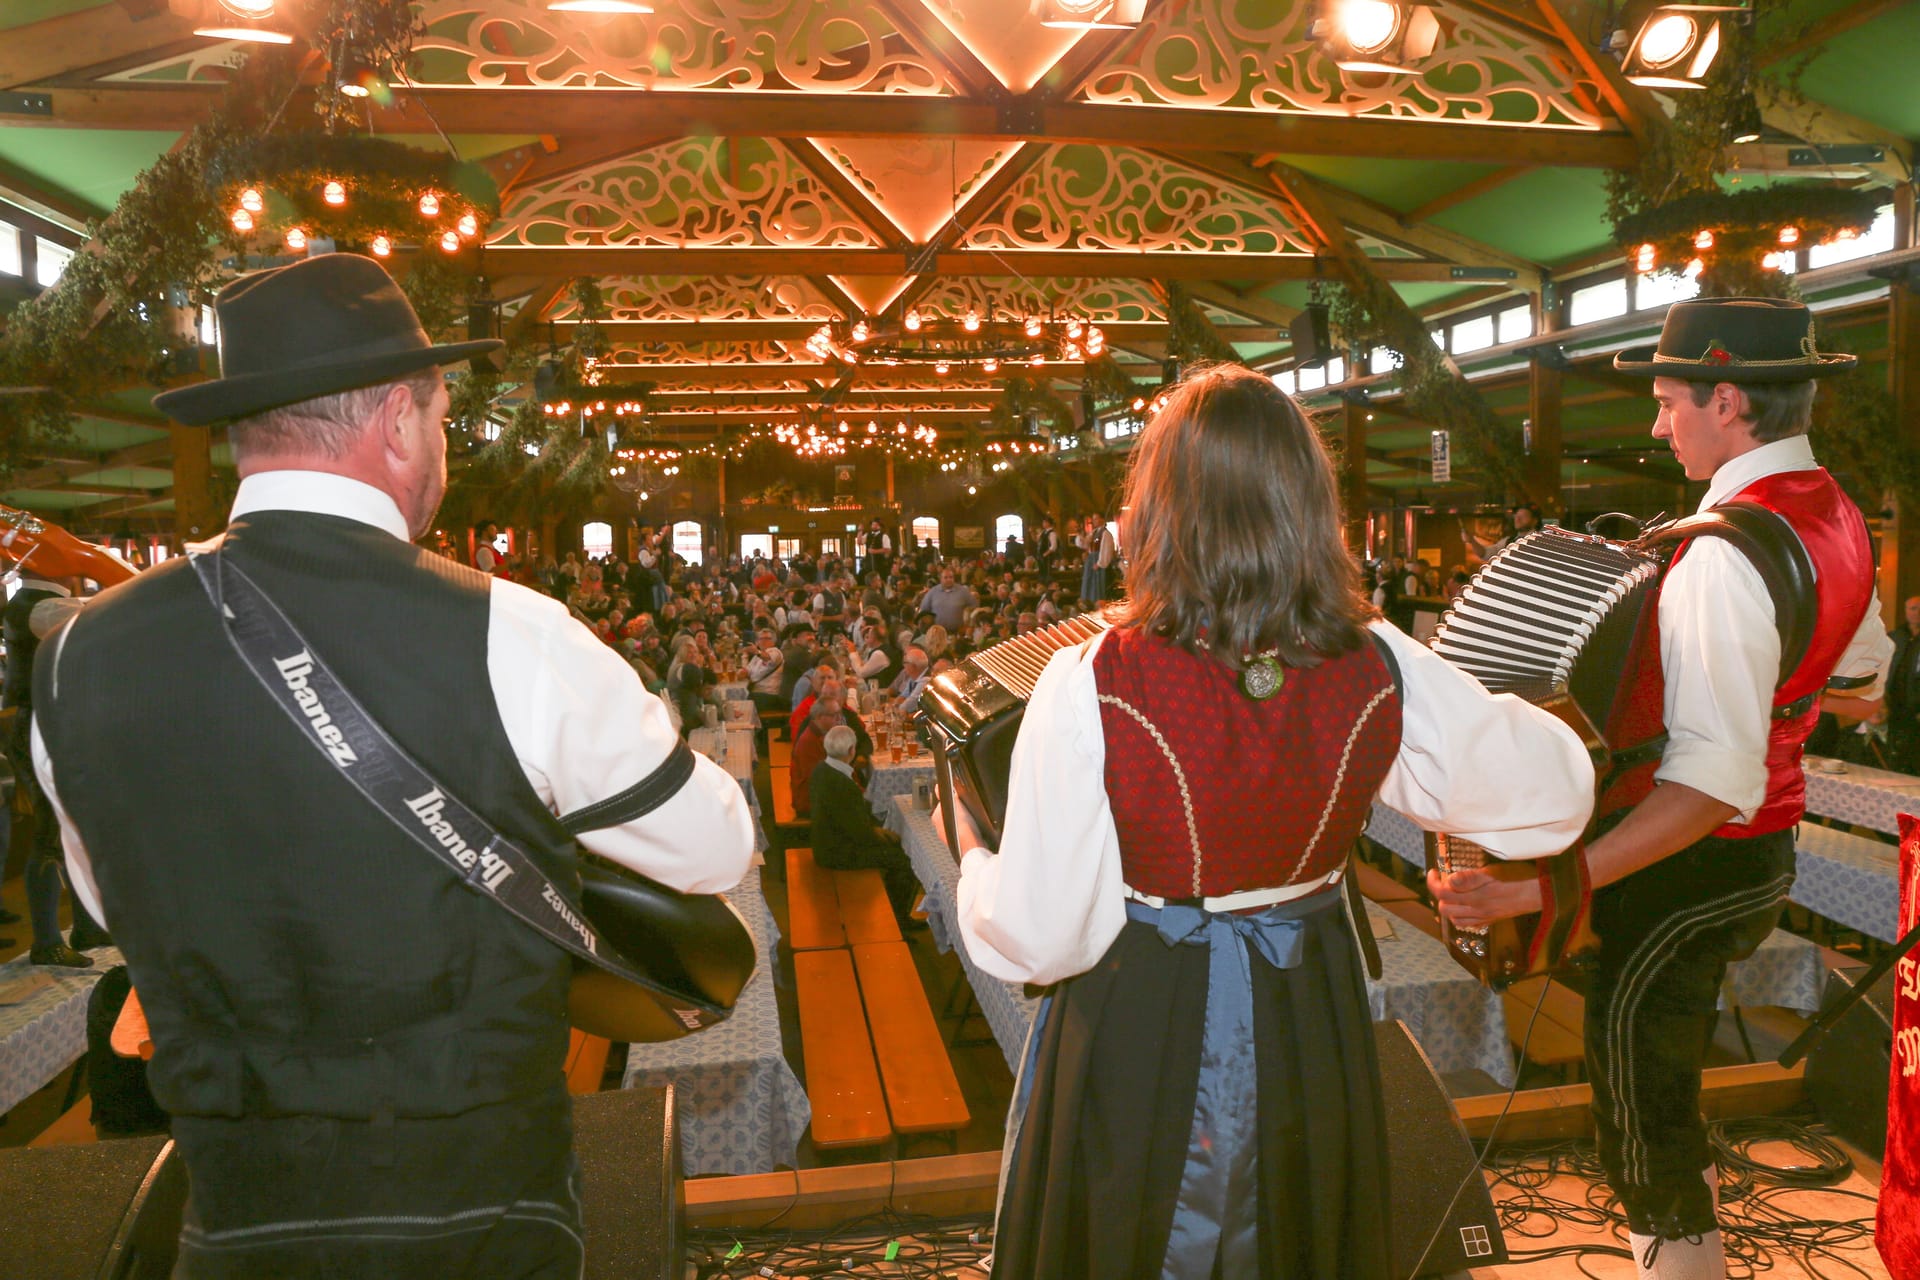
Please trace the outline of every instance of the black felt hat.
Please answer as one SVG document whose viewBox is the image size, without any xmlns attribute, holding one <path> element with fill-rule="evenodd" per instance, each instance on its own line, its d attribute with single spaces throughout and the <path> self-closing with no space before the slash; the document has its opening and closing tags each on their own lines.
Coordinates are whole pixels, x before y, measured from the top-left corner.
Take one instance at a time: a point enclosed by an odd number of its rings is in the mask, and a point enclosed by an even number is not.
<svg viewBox="0 0 1920 1280">
<path fill-rule="evenodd" d="M 1819 352 L 1815 349 L 1812 313 L 1801 303 L 1769 298 L 1717 298 L 1676 303 L 1670 308 L 1657 345 L 1626 349 L 1614 357 L 1614 368 L 1628 373 L 1719 383 L 1773 383 L 1805 380 L 1847 372 L 1858 362 L 1853 355 Z"/>
<path fill-rule="evenodd" d="M 403 292 L 384 268 L 368 257 L 334 252 L 247 276 L 225 287 L 214 302 L 219 324 L 221 378 L 156 395 L 154 406 L 184 424 L 196 426 L 249 416 L 275 407 L 384 382 L 503 347 L 497 339 L 433 345 Z"/>
</svg>

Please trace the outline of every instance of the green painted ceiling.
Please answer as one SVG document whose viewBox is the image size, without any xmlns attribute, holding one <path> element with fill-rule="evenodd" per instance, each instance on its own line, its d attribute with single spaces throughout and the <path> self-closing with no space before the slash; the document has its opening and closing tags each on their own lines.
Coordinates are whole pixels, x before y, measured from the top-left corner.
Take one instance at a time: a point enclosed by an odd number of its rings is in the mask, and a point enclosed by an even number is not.
<svg viewBox="0 0 1920 1280">
<path fill-rule="evenodd" d="M 1827 104 L 1911 139 L 1920 136 L 1920 88 L 1915 79 L 1915 52 L 1920 49 L 1920 4 L 1910 0 L 1878 18 L 1823 42 L 1807 67 L 1800 86 L 1809 99 Z"/>
<path fill-rule="evenodd" d="M 1610 244 L 1605 211 L 1605 174 L 1598 170 L 1541 168 L 1524 173 L 1488 192 L 1434 216 L 1434 225 L 1486 242 L 1531 261 L 1551 265 L 1589 254 Z"/>
</svg>

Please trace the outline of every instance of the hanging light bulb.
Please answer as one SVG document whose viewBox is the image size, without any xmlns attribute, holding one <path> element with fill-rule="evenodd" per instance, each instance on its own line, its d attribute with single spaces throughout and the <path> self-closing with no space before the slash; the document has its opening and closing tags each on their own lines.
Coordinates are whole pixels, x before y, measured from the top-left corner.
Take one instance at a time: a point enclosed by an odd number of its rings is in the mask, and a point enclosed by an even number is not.
<svg viewBox="0 0 1920 1280">
<path fill-rule="evenodd" d="M 460 248 L 460 239 L 457 233 L 452 231 L 442 233 L 439 243 L 444 253 L 452 254 L 457 253 Z"/>
<path fill-rule="evenodd" d="M 922 326 L 922 318 L 917 309 L 909 309 L 906 314 L 904 320 L 904 328 L 910 332 L 918 332 Z"/>
<path fill-rule="evenodd" d="M 1714 233 L 1709 229 L 1702 229 L 1693 237 L 1693 244 L 1696 249 L 1703 250 L 1711 249 L 1715 242 Z"/>
<path fill-rule="evenodd" d="M 1025 319 L 1024 332 L 1027 337 L 1039 337 L 1041 330 L 1041 322 L 1036 316 L 1030 316 Z"/>
<path fill-rule="evenodd" d="M 1072 318 L 1067 322 L 1066 333 L 1068 338 L 1077 340 L 1081 337 L 1083 330 L 1082 322 L 1077 318 Z"/>
<path fill-rule="evenodd" d="M 1704 264 L 1702 259 L 1697 257 L 1689 261 L 1682 274 L 1689 278 L 1698 278 L 1704 270 Z"/>
<path fill-rule="evenodd" d="M 263 211 L 264 201 L 260 192 L 253 188 L 246 188 L 240 193 L 239 202 L 242 209 L 251 214 L 257 214 Z"/>
<path fill-rule="evenodd" d="M 1653 271 L 1656 259 L 1656 250 L 1654 245 L 1650 243 L 1643 243 L 1638 248 L 1635 259 L 1635 268 L 1638 273 L 1644 274 Z"/>
<path fill-rule="evenodd" d="M 949 365 L 944 359 L 935 363 L 934 370 L 937 375 L 944 376 L 949 373 Z"/>
<path fill-rule="evenodd" d="M 235 211 L 230 218 L 234 229 L 241 232 L 250 232 L 254 229 L 255 223 L 253 215 L 244 208 Z"/>
<path fill-rule="evenodd" d="M 342 206 L 347 202 L 346 189 L 343 183 L 333 180 L 325 183 L 323 190 L 323 200 L 330 206 Z"/>
<path fill-rule="evenodd" d="M 470 212 L 461 216 L 457 224 L 457 229 L 460 236 L 467 238 L 471 238 L 477 235 L 479 230 L 476 216 Z"/>
<path fill-rule="evenodd" d="M 999 366 L 999 362 L 996 358 L 988 357 L 982 364 L 982 371 L 990 374 L 996 372 Z"/>
<path fill-rule="evenodd" d="M 376 234 L 369 243 L 369 247 L 373 255 L 377 257 L 389 257 L 392 251 L 392 242 L 389 237 L 383 234 Z"/>
<path fill-rule="evenodd" d="M 288 230 L 285 237 L 285 242 L 288 248 L 295 252 L 302 252 L 307 248 L 308 238 L 302 227 L 295 227 Z"/>
<path fill-rule="evenodd" d="M 1783 246 L 1792 246 L 1797 244 L 1800 239 L 1799 229 L 1793 225 L 1782 226 L 1778 234 L 1778 243 Z"/>
<path fill-rule="evenodd" d="M 1037 354 L 1031 358 L 1029 365 L 1036 368 L 1043 366 L 1045 362 L 1044 356 Z"/>
<path fill-rule="evenodd" d="M 963 326 L 967 332 L 979 332 L 981 321 L 978 311 L 970 308 L 965 315 Z"/>
<path fill-rule="evenodd" d="M 419 211 L 423 217 L 431 218 L 438 217 L 440 210 L 440 200 L 434 192 L 428 192 L 421 195 L 418 202 Z"/>
</svg>

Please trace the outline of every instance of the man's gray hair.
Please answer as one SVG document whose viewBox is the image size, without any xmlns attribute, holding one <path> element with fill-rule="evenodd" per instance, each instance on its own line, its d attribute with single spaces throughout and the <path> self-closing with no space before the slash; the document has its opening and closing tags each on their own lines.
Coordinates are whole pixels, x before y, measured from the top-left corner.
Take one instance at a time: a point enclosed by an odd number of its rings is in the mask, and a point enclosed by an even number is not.
<svg viewBox="0 0 1920 1280">
<path fill-rule="evenodd" d="M 827 755 L 835 759 L 846 761 L 852 758 L 858 740 L 853 730 L 845 725 L 839 725 L 828 730 L 823 739 L 823 746 Z"/>
<path fill-rule="evenodd" d="M 336 459 L 346 456 L 366 423 L 396 385 L 408 388 L 417 407 L 428 405 L 442 378 L 437 368 L 372 386 L 357 388 L 271 409 L 231 425 L 228 435 L 236 457 L 315 454 Z"/>
<path fill-rule="evenodd" d="M 904 656 L 904 663 L 914 665 L 923 670 L 929 665 L 930 659 L 925 649 L 916 645 L 908 648 Z"/>
</svg>

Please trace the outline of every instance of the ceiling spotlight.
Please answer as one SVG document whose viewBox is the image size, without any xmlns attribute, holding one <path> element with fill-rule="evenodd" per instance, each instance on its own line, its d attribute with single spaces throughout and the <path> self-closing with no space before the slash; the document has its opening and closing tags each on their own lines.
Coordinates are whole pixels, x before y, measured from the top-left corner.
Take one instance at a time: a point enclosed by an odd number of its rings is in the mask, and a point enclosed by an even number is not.
<svg viewBox="0 0 1920 1280">
<path fill-rule="evenodd" d="M 602 14 L 621 14 L 636 15 L 653 13 L 652 7 L 637 0 L 549 0 L 545 8 L 551 12 L 568 12 Z"/>
<path fill-rule="evenodd" d="M 220 7 L 237 17 L 250 20 L 256 20 L 274 15 L 275 0 L 219 0 Z"/>
<path fill-rule="evenodd" d="M 476 216 L 470 212 L 460 216 L 457 225 L 457 230 L 460 236 L 470 238 L 478 234 L 478 225 Z"/>
<path fill-rule="evenodd" d="M 1413 65 L 1429 56 L 1438 42 L 1439 23 L 1431 7 L 1384 0 L 1328 0 L 1309 32 L 1343 71 L 1406 74 L 1415 70 Z"/>
<path fill-rule="evenodd" d="M 323 198 L 325 203 L 331 206 L 344 206 L 347 198 L 345 185 L 338 181 L 327 181 L 323 189 Z"/>
<path fill-rule="evenodd" d="M 363 56 L 350 52 L 342 61 L 338 78 L 338 89 L 341 94 L 349 98 L 362 99 L 369 98 L 376 89 L 384 89 L 384 83 Z"/>
<path fill-rule="evenodd" d="M 436 194 L 429 192 L 421 195 L 418 202 L 418 209 L 423 217 L 432 218 L 437 217 L 440 211 L 440 202 Z"/>
<path fill-rule="evenodd" d="M 991 374 L 997 371 L 999 364 L 997 359 L 990 357 L 983 361 L 981 367 L 983 372 Z"/>
<path fill-rule="evenodd" d="M 917 309 L 909 309 L 904 318 L 904 328 L 911 333 L 919 331 L 922 325 L 922 318 Z"/>
<path fill-rule="evenodd" d="M 460 248 L 460 239 L 457 233 L 453 231 L 447 231 L 442 234 L 439 241 L 440 248 L 446 253 L 451 254 L 457 253 Z"/>
<path fill-rule="evenodd" d="M 262 27 L 218 25 L 214 24 L 195 28 L 192 34 L 204 38 L 281 45 L 291 45 L 294 39 L 293 34 Z"/>
<path fill-rule="evenodd" d="M 285 236 L 285 242 L 289 250 L 296 252 L 302 252 L 307 248 L 308 238 L 304 230 L 298 226 L 288 230 Z"/>
<path fill-rule="evenodd" d="M 1025 336 L 1031 338 L 1038 337 L 1041 332 L 1041 321 L 1036 317 L 1030 316 L 1025 319 L 1024 328 Z"/>
<path fill-rule="evenodd" d="M 239 199 L 240 207 L 250 213 L 255 214 L 262 212 L 264 205 L 263 198 L 258 190 L 253 188 L 246 188 L 241 193 Z"/>
<path fill-rule="evenodd" d="M 1130 30 L 1138 25 L 1143 16 L 1146 0 L 1034 0 L 1032 11 L 1043 26 L 1058 29 L 1083 30 Z"/>
<path fill-rule="evenodd" d="M 249 232 L 254 229 L 255 221 L 252 214 L 244 208 L 235 210 L 231 217 L 231 222 L 236 231 Z"/>
<path fill-rule="evenodd" d="M 1720 20 L 1713 7 L 1694 5 L 1664 5 L 1650 13 L 1630 47 L 1622 68 L 1627 79 L 1644 87 L 1664 89 L 1699 89 L 1718 52 L 1721 39 Z"/>
<path fill-rule="evenodd" d="M 383 234 L 376 234 L 369 243 L 370 250 L 375 257 L 386 257 L 391 255 L 392 249 L 392 243 L 390 238 Z"/>
<path fill-rule="evenodd" d="M 979 313 L 973 309 L 968 309 L 963 322 L 964 331 L 971 332 L 977 332 L 981 324 Z"/>
</svg>

